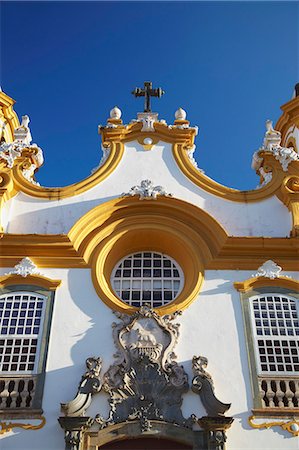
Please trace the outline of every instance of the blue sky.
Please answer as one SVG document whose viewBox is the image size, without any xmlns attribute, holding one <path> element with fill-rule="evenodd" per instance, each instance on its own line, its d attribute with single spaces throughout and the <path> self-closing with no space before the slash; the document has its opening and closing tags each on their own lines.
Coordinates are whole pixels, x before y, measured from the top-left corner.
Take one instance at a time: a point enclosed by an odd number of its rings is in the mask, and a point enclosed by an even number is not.
<svg viewBox="0 0 299 450">
<path fill-rule="evenodd" d="M 223 184 L 240 189 L 250 189 L 256 186 L 258 178 L 250 167 L 252 153 L 260 146 L 263 138 L 265 120 L 269 118 L 276 122 L 280 114 L 280 106 L 291 98 L 294 84 L 299 81 L 298 45 L 299 37 L 299 2 L 78 2 L 3 2 L 1 4 L 1 84 L 3 90 L 17 101 L 15 108 L 19 116 L 26 114 L 30 115 L 33 139 L 44 151 L 45 163 L 36 176 L 38 180 L 44 186 L 62 186 L 84 179 L 100 160 L 101 152 L 97 126 L 105 123 L 111 108 L 116 105 L 122 109 L 124 122 L 129 122 L 143 107 L 143 99 L 135 99 L 131 94 L 131 90 L 149 80 L 167 92 L 162 99 L 153 101 L 153 110 L 172 124 L 176 108 L 183 107 L 187 112 L 187 118 L 200 128 L 196 143 L 196 159 L 208 176 Z"/>
</svg>

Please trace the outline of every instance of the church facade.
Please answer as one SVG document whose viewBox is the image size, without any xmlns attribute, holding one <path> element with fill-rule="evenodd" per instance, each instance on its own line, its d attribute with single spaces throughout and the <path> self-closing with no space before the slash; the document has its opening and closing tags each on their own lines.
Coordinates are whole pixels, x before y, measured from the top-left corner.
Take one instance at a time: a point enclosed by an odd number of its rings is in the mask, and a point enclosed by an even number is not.
<svg viewBox="0 0 299 450">
<path fill-rule="evenodd" d="M 160 97 L 164 92 L 145 82 L 144 89 L 135 89 L 134 96 L 145 96 L 145 109 L 128 124 L 123 124 L 119 107 L 112 108 L 106 125 L 99 127 L 103 154 L 100 164 L 89 177 L 75 184 L 60 188 L 41 187 L 33 176 L 43 163 L 43 150 L 32 142 L 28 115 L 19 120 L 10 97 L 1 91 L 0 210 L 0 437 L 2 450 L 39 450 L 160 449 L 164 448 L 208 450 L 297 449 L 299 430 L 299 91 L 282 108 L 282 114 L 275 127 L 268 120 L 260 149 L 253 154 L 252 166 L 259 178 L 259 186 L 253 191 L 240 191 L 221 185 L 204 174 L 193 157 L 197 129 L 188 122 L 185 110 L 177 109 L 172 125 L 150 110 L 150 96 Z"/>
</svg>

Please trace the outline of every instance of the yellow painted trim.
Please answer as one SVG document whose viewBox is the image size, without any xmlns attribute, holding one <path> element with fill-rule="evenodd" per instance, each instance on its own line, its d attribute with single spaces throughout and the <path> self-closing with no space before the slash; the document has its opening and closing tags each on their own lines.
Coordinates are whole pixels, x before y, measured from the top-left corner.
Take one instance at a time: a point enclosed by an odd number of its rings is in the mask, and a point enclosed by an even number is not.
<svg viewBox="0 0 299 450">
<path fill-rule="evenodd" d="M 0 276 L 0 288 L 15 285 L 33 285 L 44 288 L 51 291 L 56 289 L 61 284 L 61 280 L 53 280 L 46 277 L 42 275 L 29 275 L 25 277 L 17 274 L 10 274 L 6 275 Z"/>
<path fill-rule="evenodd" d="M 255 270 L 266 260 L 270 259 L 274 260 L 287 271 L 297 271 L 299 256 L 299 239 L 294 237 L 288 238 L 239 237 L 226 236 L 225 240 L 221 238 L 216 247 L 213 238 L 214 234 L 210 234 L 207 226 L 205 231 L 208 249 L 211 245 L 212 252 L 203 249 L 203 254 L 210 254 L 211 258 L 204 261 L 204 270 Z M 91 267 L 87 252 L 84 260 L 84 247 L 88 245 L 88 240 L 92 238 L 92 232 L 87 240 L 80 241 L 80 237 L 74 234 L 71 241 L 67 235 L 40 235 L 4 234 L 0 240 L 0 267 L 13 267 L 23 258 L 29 256 L 35 263 L 39 268 L 86 268 Z M 194 206 L 195 210 L 202 211 L 199 209 Z"/>
<path fill-rule="evenodd" d="M 30 257 L 38 267 L 56 267 L 60 268 L 81 267 L 85 268 L 88 267 L 83 258 L 78 254 L 68 236 L 64 235 L 46 235 L 30 234 L 26 235 L 18 234 L 4 234 L 0 240 L 0 267 L 13 267 L 24 257 Z"/>
<path fill-rule="evenodd" d="M 4 92 L 0 91 L 0 119 L 5 123 L 4 134 L 5 141 L 8 143 L 13 142 L 14 138 L 14 129 L 20 125 L 17 115 L 13 109 L 13 106 L 15 102 L 12 98 L 5 94 Z M 0 134 L 0 138 L 2 137 Z"/>
<path fill-rule="evenodd" d="M 282 276 L 278 278 L 272 279 L 265 277 L 254 277 L 249 279 L 242 282 L 235 282 L 234 285 L 235 289 L 243 293 L 250 291 L 256 288 L 265 287 L 280 287 L 290 289 L 299 292 L 299 281 L 286 277 Z M 298 260 L 297 263 L 298 265 Z"/>
<path fill-rule="evenodd" d="M 35 185 L 26 180 L 22 174 L 22 170 L 27 162 L 27 159 L 23 157 L 18 159 L 12 170 L 14 184 L 17 190 L 21 191 L 31 196 L 51 200 L 57 200 L 81 194 L 94 187 L 110 175 L 118 165 L 122 157 L 124 150 L 123 144 L 119 142 L 106 143 L 104 142 L 103 146 L 110 147 L 110 152 L 108 157 L 104 164 L 91 175 L 85 179 L 77 183 L 67 186 L 59 188 L 47 188 Z"/>
<path fill-rule="evenodd" d="M 175 259 L 182 268 L 185 278 L 185 284 L 182 291 L 176 300 L 165 306 L 156 310 L 160 313 L 167 314 L 185 308 L 191 303 L 198 293 L 203 279 L 204 266 L 216 255 L 227 238 L 225 230 L 210 216 L 204 211 L 184 201 L 167 197 L 161 197 L 156 200 L 148 201 L 141 201 L 135 197 L 129 197 L 120 199 L 114 199 L 91 210 L 78 221 L 69 232 L 69 237 L 77 251 L 91 267 L 93 284 L 99 296 L 108 306 L 121 312 L 132 313 L 137 309 L 130 307 L 116 297 L 111 287 L 110 280 L 112 271 L 117 262 L 126 255 L 139 251 L 155 251 L 167 254 Z"/>
<path fill-rule="evenodd" d="M 286 144 L 285 140 L 289 129 L 295 125 L 299 129 L 299 97 L 296 97 L 280 107 L 283 113 L 278 120 L 275 126 L 275 129 L 281 132 L 282 140 L 282 146 Z"/>
<path fill-rule="evenodd" d="M 44 416 L 42 416 L 37 420 L 41 420 L 40 424 L 36 425 L 31 424 L 27 423 L 11 422 L 0 422 L 0 427 L 1 427 L 0 431 L 0 435 L 10 432 L 15 428 L 21 428 L 25 430 L 29 430 L 33 431 L 34 430 L 38 430 L 44 427 L 46 423 L 46 420 Z"/>
<path fill-rule="evenodd" d="M 264 165 L 267 166 L 267 171 L 272 171 L 272 180 L 262 188 L 248 191 L 241 191 L 227 187 L 218 183 L 196 169 L 192 164 L 188 156 L 187 151 L 188 150 L 182 143 L 175 143 L 173 146 L 173 155 L 181 171 L 196 185 L 206 191 L 214 195 L 225 199 L 226 200 L 246 203 L 260 201 L 271 196 L 273 196 L 280 187 L 284 176 L 281 168 L 272 155 L 268 154 L 263 155 L 264 159 Z"/>
<path fill-rule="evenodd" d="M 248 418 L 248 422 L 251 427 L 257 429 L 268 429 L 273 427 L 278 426 L 292 434 L 293 437 L 299 436 L 299 430 L 297 431 L 292 430 L 292 425 L 298 425 L 299 427 L 299 421 L 294 419 L 292 420 L 285 421 L 281 421 L 265 422 L 257 424 L 258 423 L 254 423 L 254 419 L 256 419 L 257 418 L 253 415 L 252 415 Z"/>
</svg>

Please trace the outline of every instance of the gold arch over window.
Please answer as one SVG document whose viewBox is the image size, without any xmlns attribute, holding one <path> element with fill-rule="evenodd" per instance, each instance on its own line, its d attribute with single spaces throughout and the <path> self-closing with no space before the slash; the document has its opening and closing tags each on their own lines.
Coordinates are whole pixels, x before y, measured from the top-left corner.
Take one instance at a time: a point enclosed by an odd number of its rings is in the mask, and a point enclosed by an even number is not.
<svg viewBox="0 0 299 450">
<path fill-rule="evenodd" d="M 126 255 L 142 251 L 151 251 L 166 254 L 173 258 L 182 269 L 185 279 L 184 287 L 174 301 L 158 309 L 161 314 L 171 313 L 178 309 L 184 309 L 189 305 L 198 293 L 203 280 L 203 270 L 218 252 L 228 237 L 225 231 L 210 215 L 194 206 L 178 199 L 161 197 L 154 201 L 148 201 L 140 202 L 138 198 L 132 198 L 116 199 L 95 208 L 82 217 L 69 232 L 69 238 L 80 255 L 92 269 L 92 277 L 95 288 L 100 298 L 111 308 L 128 313 L 135 311 L 133 307 L 125 304 L 116 296 L 111 285 L 111 273 L 117 262 Z"/>
</svg>

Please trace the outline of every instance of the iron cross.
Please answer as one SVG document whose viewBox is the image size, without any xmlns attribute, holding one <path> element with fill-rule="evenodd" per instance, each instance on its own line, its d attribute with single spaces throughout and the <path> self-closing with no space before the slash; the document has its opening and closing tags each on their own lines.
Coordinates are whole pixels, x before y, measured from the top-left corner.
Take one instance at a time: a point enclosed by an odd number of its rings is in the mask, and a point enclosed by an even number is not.
<svg viewBox="0 0 299 450">
<path fill-rule="evenodd" d="M 162 96 L 165 92 L 160 88 L 153 89 L 152 86 L 152 82 L 144 82 L 144 88 L 137 88 L 137 86 L 133 92 L 132 90 L 132 94 L 136 97 L 145 97 L 144 112 L 151 112 L 150 102 L 150 98 L 152 97 L 156 97 L 161 98 Z"/>
</svg>

